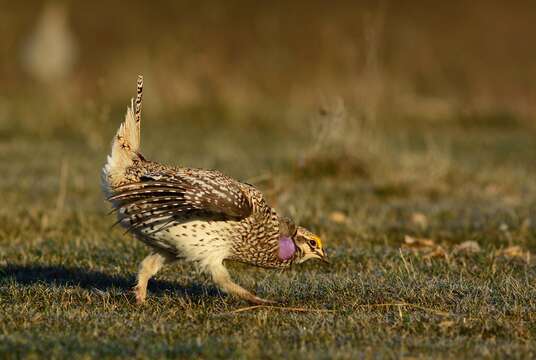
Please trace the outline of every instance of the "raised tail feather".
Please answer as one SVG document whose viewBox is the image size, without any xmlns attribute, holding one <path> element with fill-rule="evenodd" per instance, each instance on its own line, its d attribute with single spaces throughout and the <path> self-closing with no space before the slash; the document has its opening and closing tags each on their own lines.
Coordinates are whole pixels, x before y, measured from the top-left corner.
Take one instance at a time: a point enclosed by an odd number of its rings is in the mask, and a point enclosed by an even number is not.
<svg viewBox="0 0 536 360">
<path fill-rule="evenodd" d="M 107 158 L 107 162 L 103 169 L 103 184 L 105 187 L 105 192 L 109 193 L 111 187 L 117 186 L 123 182 L 125 171 L 128 167 L 132 165 L 133 160 L 142 158 L 140 152 L 140 136 L 141 114 L 143 90 L 143 76 L 139 75 L 137 81 L 137 93 L 135 101 L 132 98 L 131 104 L 127 109 L 124 122 L 120 126 L 113 140 L 111 153 Z"/>
</svg>

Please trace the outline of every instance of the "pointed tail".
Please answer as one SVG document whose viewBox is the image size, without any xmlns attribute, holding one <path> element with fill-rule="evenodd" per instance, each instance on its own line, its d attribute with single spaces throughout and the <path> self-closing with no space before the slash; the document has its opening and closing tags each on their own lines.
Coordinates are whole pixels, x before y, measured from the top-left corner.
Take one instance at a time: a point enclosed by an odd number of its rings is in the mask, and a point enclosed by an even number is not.
<svg viewBox="0 0 536 360">
<path fill-rule="evenodd" d="M 114 187 L 124 182 L 125 170 L 132 165 L 134 160 L 143 158 L 140 153 L 140 136 L 141 114 L 143 90 L 143 76 L 139 75 L 137 81 L 137 95 L 135 101 L 132 98 L 131 104 L 127 109 L 124 122 L 120 126 L 113 140 L 111 152 L 107 159 L 107 162 L 103 169 L 103 185 L 106 187 L 104 192 L 109 192 L 109 188 Z"/>
</svg>

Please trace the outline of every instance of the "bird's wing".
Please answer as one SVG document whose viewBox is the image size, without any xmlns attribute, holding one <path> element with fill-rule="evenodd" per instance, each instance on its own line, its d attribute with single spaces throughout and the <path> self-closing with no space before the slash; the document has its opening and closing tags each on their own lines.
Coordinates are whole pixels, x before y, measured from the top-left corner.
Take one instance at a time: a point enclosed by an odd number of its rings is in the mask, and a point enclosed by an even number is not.
<svg viewBox="0 0 536 360">
<path fill-rule="evenodd" d="M 216 171 L 192 169 L 180 169 L 178 170 L 162 170 L 148 173 L 140 177 L 140 181 L 115 188 L 109 200 L 113 202 L 120 215 L 120 221 L 127 219 L 130 229 L 142 228 L 155 222 L 163 222 L 170 221 L 182 215 L 197 213 L 218 215 L 224 218 L 235 219 L 242 219 L 252 214 L 252 205 L 242 190 L 238 182 Z"/>
</svg>

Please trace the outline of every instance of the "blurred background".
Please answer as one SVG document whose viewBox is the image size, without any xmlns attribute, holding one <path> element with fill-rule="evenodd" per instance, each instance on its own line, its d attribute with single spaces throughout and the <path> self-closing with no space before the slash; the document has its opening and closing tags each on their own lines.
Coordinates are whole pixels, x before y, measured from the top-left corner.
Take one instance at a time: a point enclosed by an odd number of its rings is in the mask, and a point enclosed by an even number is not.
<svg viewBox="0 0 536 360">
<path fill-rule="evenodd" d="M 214 105 L 247 111 L 261 107 L 277 107 L 288 109 L 318 107 L 322 97 L 340 97 L 348 104 L 370 116 L 385 116 L 393 121 L 410 116 L 436 121 L 450 121 L 461 116 L 469 122 L 475 119 L 507 123 L 514 120 L 530 122 L 535 116 L 536 72 L 536 51 L 532 45 L 536 20 L 536 4 L 531 1 L 455 1 L 443 2 L 411 1 L 360 1 L 338 2 L 311 1 L 256 3 L 245 1 L 161 1 L 157 3 L 133 1 L 126 7 L 123 2 L 33 1 L 3 1 L 0 16 L 0 76 L 3 113 L 10 111 L 10 99 L 47 96 L 69 108 L 102 96 L 107 104 L 124 103 L 132 94 L 132 84 L 137 73 L 145 73 L 149 93 L 147 111 L 162 112 L 187 107 Z"/>
</svg>

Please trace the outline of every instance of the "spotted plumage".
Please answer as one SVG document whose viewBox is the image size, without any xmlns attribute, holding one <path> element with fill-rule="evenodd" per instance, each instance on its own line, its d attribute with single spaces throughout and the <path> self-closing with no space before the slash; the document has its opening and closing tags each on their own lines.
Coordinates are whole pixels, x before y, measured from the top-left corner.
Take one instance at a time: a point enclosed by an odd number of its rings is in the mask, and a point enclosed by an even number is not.
<svg viewBox="0 0 536 360">
<path fill-rule="evenodd" d="M 139 75 L 136 99 L 127 110 L 126 116 L 113 141 L 111 153 L 103 170 L 102 182 L 103 190 L 117 215 L 117 222 L 137 238 L 152 248 L 152 253 L 143 260 L 140 266 L 136 291 L 137 300 L 141 302 L 145 299 L 147 282 L 164 264 L 183 258 L 198 264 L 202 270 L 209 272 L 217 284 L 226 292 L 256 303 L 269 302 L 252 294 L 232 281 L 224 265 L 224 261 L 236 261 L 269 268 L 281 268 L 313 258 L 326 259 L 321 240 L 315 235 L 286 218 L 279 216 L 275 209 L 268 205 L 261 192 L 251 185 L 237 181 L 217 171 L 200 169 L 167 166 L 147 160 L 140 154 L 140 132 L 143 78 Z"/>
</svg>

